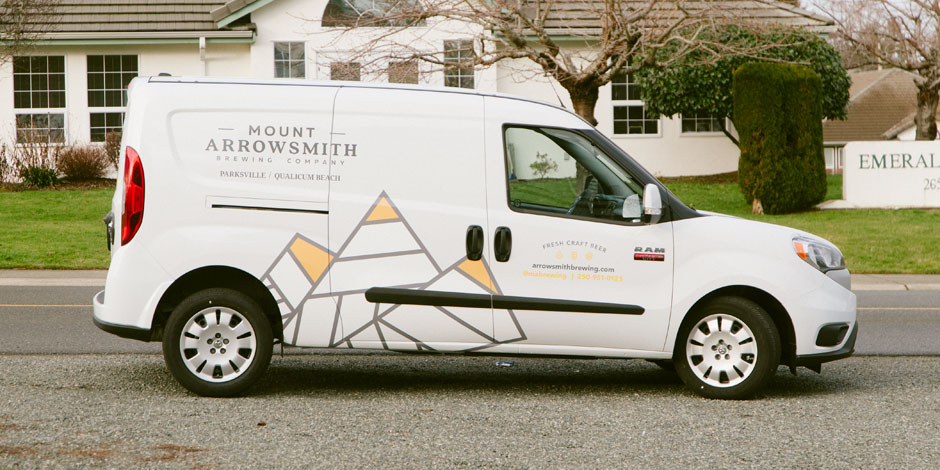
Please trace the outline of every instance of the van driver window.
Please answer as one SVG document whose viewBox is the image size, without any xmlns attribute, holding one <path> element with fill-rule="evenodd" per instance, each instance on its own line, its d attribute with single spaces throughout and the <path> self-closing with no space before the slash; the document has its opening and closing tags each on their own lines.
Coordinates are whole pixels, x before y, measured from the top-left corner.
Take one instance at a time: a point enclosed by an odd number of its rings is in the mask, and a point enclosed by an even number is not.
<svg viewBox="0 0 940 470">
<path fill-rule="evenodd" d="M 562 216 L 574 216 L 616 221 L 639 222 L 642 204 L 642 187 L 610 157 L 593 145 L 590 140 L 575 132 L 556 128 L 508 127 L 504 131 L 504 135 L 509 201 L 511 209 L 527 212 L 533 211 Z"/>
</svg>

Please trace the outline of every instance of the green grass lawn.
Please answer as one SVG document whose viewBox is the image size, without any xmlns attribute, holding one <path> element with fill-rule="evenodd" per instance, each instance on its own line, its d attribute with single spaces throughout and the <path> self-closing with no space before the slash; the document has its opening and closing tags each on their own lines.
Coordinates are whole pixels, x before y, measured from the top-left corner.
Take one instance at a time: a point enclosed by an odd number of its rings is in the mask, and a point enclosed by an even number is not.
<svg viewBox="0 0 940 470">
<path fill-rule="evenodd" d="M 665 180 L 666 184 L 680 199 L 696 208 L 797 228 L 827 238 L 841 248 L 852 271 L 858 273 L 940 273 L 940 238 L 937 231 L 940 226 L 940 210 L 855 210 L 815 211 L 779 216 L 753 215 L 733 178 L 716 179 L 673 178 Z M 0 192 L 0 268 L 67 269 L 107 268 L 109 257 L 105 244 L 104 225 L 100 219 L 109 211 L 113 189 Z M 513 191 L 536 195 L 542 200 L 563 205 L 570 202 L 571 181 L 563 180 L 527 181 L 514 186 Z M 827 199 L 841 199 L 841 176 L 830 176 Z M 567 195 L 554 202 L 552 193 L 562 193 Z"/>
<path fill-rule="evenodd" d="M 576 189 L 576 182 L 574 178 L 562 178 L 560 179 L 520 180 L 514 180 L 510 182 L 510 199 L 557 207 L 570 207 L 578 195 Z"/>
<path fill-rule="evenodd" d="M 682 179 L 666 180 L 666 186 L 684 202 L 696 208 L 800 229 L 824 237 L 837 245 L 845 256 L 849 269 L 856 273 L 940 273 L 940 238 L 937 233 L 940 226 L 940 210 L 843 210 L 815 211 L 778 216 L 754 215 L 736 183 L 702 184 Z M 842 176 L 828 176 L 829 185 L 826 199 L 842 199 Z"/>
<path fill-rule="evenodd" d="M 95 189 L 91 190 L 73 190 L 0 192 L 0 269 L 19 268 L 44 269 L 95 269 L 108 267 L 109 255 L 106 247 L 105 228 L 102 219 L 109 210 L 114 189 Z"/>
</svg>

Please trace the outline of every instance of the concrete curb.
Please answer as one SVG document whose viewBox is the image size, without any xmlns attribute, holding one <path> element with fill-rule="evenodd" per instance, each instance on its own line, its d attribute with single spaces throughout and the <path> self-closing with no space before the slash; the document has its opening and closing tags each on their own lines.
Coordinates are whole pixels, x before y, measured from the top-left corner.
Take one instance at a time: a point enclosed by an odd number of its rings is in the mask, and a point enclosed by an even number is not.
<svg viewBox="0 0 940 470">
<path fill-rule="evenodd" d="M 896 274 L 861 274 L 852 276 L 852 282 L 853 290 L 894 291 L 933 291 L 940 290 L 940 275 L 918 275 Z"/>
<path fill-rule="evenodd" d="M 0 287 L 47 287 L 51 286 L 72 287 L 104 287 L 107 274 L 107 270 L 0 270 Z"/>
</svg>

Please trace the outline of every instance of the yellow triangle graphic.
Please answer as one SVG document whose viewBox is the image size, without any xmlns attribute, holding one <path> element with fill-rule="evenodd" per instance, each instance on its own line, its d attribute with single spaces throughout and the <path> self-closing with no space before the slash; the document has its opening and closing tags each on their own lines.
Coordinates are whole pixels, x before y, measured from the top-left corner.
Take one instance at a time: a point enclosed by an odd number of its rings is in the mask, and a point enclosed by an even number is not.
<svg viewBox="0 0 940 470">
<path fill-rule="evenodd" d="M 391 220 L 398 219 L 399 215 L 386 197 L 382 197 L 371 212 L 366 220 L 369 222 L 374 221 Z"/>
<path fill-rule="evenodd" d="M 491 293 L 495 294 L 497 292 L 488 271 L 482 261 L 478 260 L 476 261 L 466 260 L 457 267 L 462 271 L 489 289 Z"/>
<path fill-rule="evenodd" d="M 328 267 L 333 257 L 326 251 L 302 239 L 298 238 L 291 245 L 290 250 L 301 264 L 303 268 L 314 282 L 318 282 Z"/>
</svg>

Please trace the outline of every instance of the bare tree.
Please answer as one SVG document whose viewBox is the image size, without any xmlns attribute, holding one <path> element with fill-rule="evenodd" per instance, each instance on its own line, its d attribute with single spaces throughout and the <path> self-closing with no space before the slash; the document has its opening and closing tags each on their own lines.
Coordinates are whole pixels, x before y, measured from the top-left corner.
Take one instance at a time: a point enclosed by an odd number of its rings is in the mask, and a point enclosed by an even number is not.
<svg viewBox="0 0 940 470">
<path fill-rule="evenodd" d="M 938 134 L 936 120 L 937 107 L 940 100 L 940 9 L 939 0 L 842 0 L 831 5 L 818 5 L 840 25 L 838 40 L 846 43 L 844 47 L 852 56 L 855 65 L 878 64 L 902 69 L 915 74 L 914 82 L 917 88 L 917 109 L 915 115 L 916 140 L 936 140 Z"/>
<path fill-rule="evenodd" d="M 694 52 L 705 60 L 715 60 L 730 53 L 742 53 L 731 45 L 706 40 L 718 34 L 706 34 L 723 21 L 743 22 L 734 12 L 734 2 L 670 0 L 450 0 L 390 0 L 382 11 L 328 8 L 323 20 L 325 25 L 346 27 L 345 34 L 362 33 L 362 26 L 383 26 L 379 32 L 369 27 L 368 40 L 360 41 L 357 49 L 367 55 L 390 61 L 420 60 L 445 70 L 456 67 L 487 67 L 501 61 L 520 60 L 534 65 L 541 74 L 550 77 L 567 91 L 575 112 L 595 126 L 597 122 L 594 114 L 600 88 L 611 81 L 615 74 L 635 72 L 645 67 L 663 67 L 674 63 Z M 402 32 L 416 24 L 445 28 L 461 25 L 474 33 L 474 41 L 465 43 L 462 50 L 441 51 L 440 45 L 430 46 L 419 37 L 414 40 L 403 40 Z M 347 5 L 355 6 L 356 0 L 346 0 Z"/>
<path fill-rule="evenodd" d="M 52 26 L 58 0 L 0 0 L 0 65 L 30 45 L 30 43 Z"/>
</svg>

